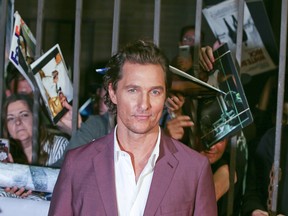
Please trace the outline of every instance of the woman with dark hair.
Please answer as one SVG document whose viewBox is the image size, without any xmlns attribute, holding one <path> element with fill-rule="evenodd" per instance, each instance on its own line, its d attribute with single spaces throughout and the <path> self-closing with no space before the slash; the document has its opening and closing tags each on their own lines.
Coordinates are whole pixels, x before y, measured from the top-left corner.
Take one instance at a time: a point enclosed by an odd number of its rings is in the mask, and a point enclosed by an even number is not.
<svg viewBox="0 0 288 216">
<path fill-rule="evenodd" d="M 2 118 L 4 129 L 4 137 L 9 139 L 10 143 L 10 149 L 9 162 L 12 162 L 24 164 L 32 164 L 32 153 L 33 151 L 32 146 L 33 134 L 32 130 L 33 126 L 33 100 L 30 96 L 22 94 L 14 94 L 9 97 L 5 101 L 2 114 Z M 39 145 L 38 160 L 37 165 L 45 166 L 49 166 L 56 162 L 62 155 L 69 141 L 64 137 L 53 134 L 48 131 L 47 130 L 44 124 L 42 124 L 40 119 L 39 128 Z M 5 195 L 5 192 L 1 193 L 0 192 L 0 196 L 7 196 L 11 194 L 14 195 L 24 197 L 31 194 L 30 190 L 24 194 L 24 188 L 19 189 L 14 187 L 12 188 L 6 188 L 5 191 L 10 193 Z"/>
</svg>

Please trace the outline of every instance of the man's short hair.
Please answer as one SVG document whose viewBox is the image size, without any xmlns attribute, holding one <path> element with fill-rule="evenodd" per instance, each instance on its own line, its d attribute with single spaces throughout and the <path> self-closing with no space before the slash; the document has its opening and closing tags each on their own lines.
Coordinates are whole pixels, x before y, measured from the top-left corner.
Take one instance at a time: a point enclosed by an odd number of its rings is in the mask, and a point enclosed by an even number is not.
<svg viewBox="0 0 288 216">
<path fill-rule="evenodd" d="M 122 69 L 125 62 L 135 63 L 144 65 L 149 64 L 161 65 L 162 68 L 165 74 L 165 78 L 166 92 L 170 89 L 171 83 L 169 68 L 169 61 L 165 54 L 152 42 L 148 41 L 140 40 L 128 44 L 122 48 L 119 52 L 112 56 L 107 65 L 108 70 L 104 76 L 104 88 L 106 91 L 106 95 L 104 96 L 104 100 L 110 112 L 116 114 L 116 106 L 111 100 L 108 91 L 108 87 L 111 82 L 114 91 L 116 91 L 118 82 L 122 77 Z"/>
</svg>

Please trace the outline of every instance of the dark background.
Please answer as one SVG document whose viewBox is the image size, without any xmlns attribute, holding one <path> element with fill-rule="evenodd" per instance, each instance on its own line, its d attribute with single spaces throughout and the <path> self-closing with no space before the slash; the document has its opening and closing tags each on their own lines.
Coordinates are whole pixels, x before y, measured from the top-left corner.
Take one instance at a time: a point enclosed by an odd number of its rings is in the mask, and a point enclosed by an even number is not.
<svg viewBox="0 0 288 216">
<path fill-rule="evenodd" d="M 114 0 L 83 0 L 80 64 L 80 90 L 79 94 L 80 102 L 86 99 L 90 83 L 96 81 L 100 78 L 95 75 L 95 68 L 104 66 L 111 54 L 113 14 L 114 6 Z M 58 42 L 68 67 L 73 67 L 74 47 L 74 41 L 75 9 L 76 1 L 72 0 L 46 0 L 44 10 L 43 37 L 42 47 L 45 52 Z M 164 50 L 171 60 L 177 53 L 178 48 L 179 32 L 182 26 L 195 23 L 195 14 L 196 0 L 162 0 L 161 5 L 160 42 L 159 46 Z M 154 4 L 154 0 L 121 0 L 119 43 L 119 47 L 128 42 L 140 38 L 153 39 Z M 30 28 L 36 37 L 37 0 L 15 0 L 15 8 L 19 13 Z M 279 40 L 279 33 L 281 9 L 281 1 L 272 1 L 266 0 L 264 2 L 267 12 L 267 16 L 270 21 L 277 44 Z M 214 38 L 203 16 L 202 25 L 202 29 L 205 35 L 202 45 L 212 45 Z M 209 0 L 203 2 L 203 7 L 216 2 Z M 262 82 L 260 78 L 259 82 Z"/>
</svg>

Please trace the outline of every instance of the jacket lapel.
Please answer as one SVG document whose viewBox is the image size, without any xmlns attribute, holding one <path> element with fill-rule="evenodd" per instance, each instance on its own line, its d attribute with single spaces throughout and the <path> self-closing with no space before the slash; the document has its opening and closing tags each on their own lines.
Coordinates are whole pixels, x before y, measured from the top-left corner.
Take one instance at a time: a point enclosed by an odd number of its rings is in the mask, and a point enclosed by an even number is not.
<svg viewBox="0 0 288 216">
<path fill-rule="evenodd" d="M 156 163 L 155 167 L 152 181 L 145 209 L 144 215 L 155 215 L 156 212 L 169 186 L 174 175 L 178 165 L 178 160 L 172 154 L 177 151 L 173 143 L 169 137 L 169 139 L 165 136 L 162 135 L 160 144 L 160 148 L 159 157 Z"/>
<path fill-rule="evenodd" d="M 116 194 L 115 185 L 114 162 L 114 134 L 112 131 L 110 134 L 97 142 L 103 143 L 105 145 L 95 145 L 97 149 L 98 153 L 93 160 L 93 164 L 95 172 L 95 176 L 98 187 L 104 206 L 107 216 L 113 216 L 117 215 L 117 207 Z M 100 146 L 100 148 L 97 147 Z"/>
</svg>

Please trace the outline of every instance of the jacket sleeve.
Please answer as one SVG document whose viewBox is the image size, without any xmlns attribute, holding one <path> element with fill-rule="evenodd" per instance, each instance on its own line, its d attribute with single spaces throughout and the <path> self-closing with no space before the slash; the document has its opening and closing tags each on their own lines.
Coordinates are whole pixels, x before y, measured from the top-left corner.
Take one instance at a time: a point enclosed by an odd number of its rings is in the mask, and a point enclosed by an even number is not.
<svg viewBox="0 0 288 216">
<path fill-rule="evenodd" d="M 213 180 L 213 175 L 211 169 L 211 167 L 207 159 L 204 163 L 202 167 L 202 171 L 200 176 L 199 177 L 198 185 L 197 190 L 195 208 L 194 215 L 197 216 L 217 216 L 217 205 L 215 191 Z"/>
<path fill-rule="evenodd" d="M 71 216 L 73 215 L 72 196 L 72 180 L 73 166 L 71 166 L 69 154 L 68 152 L 66 159 L 65 157 L 64 163 L 61 169 L 56 183 L 53 192 L 51 201 L 48 215 L 51 216 Z"/>
</svg>

